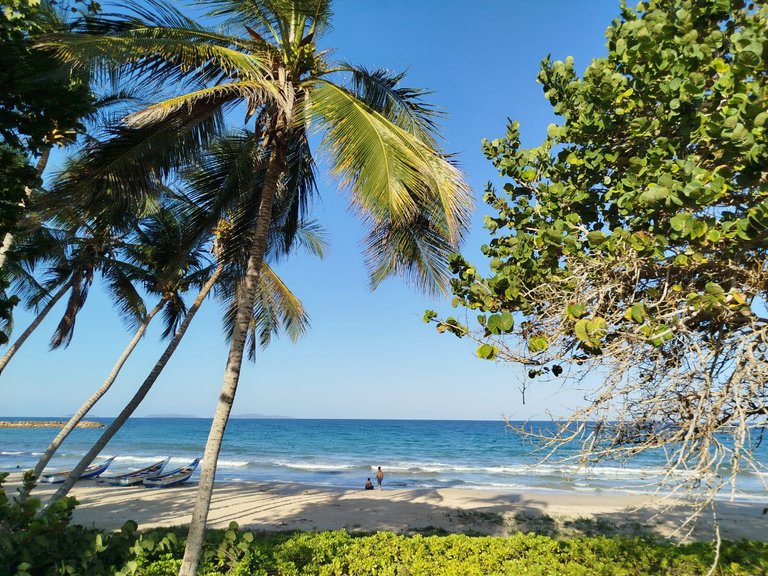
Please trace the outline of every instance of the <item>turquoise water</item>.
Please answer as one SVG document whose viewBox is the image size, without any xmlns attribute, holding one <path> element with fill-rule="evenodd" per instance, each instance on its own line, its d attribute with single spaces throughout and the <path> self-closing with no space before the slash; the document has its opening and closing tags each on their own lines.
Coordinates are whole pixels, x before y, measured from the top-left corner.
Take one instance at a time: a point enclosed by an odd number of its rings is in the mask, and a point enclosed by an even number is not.
<svg viewBox="0 0 768 576">
<path fill-rule="evenodd" d="M 252 481 L 275 481 L 359 489 L 380 465 L 385 473 L 384 487 L 393 488 L 424 488 L 457 487 L 500 490 L 615 491 L 647 491 L 662 472 L 663 461 L 659 455 L 645 455 L 626 464 L 603 465 L 588 472 L 577 471 L 553 462 L 536 466 L 537 458 L 532 445 L 498 421 L 238 419 L 229 422 L 218 466 L 217 480 L 225 482 Z M 119 455 L 108 472 L 117 473 L 139 468 L 167 456 L 172 457 L 171 465 L 182 465 L 202 455 L 210 424 L 210 419 L 162 418 L 130 419 L 103 452 L 101 456 Z M 31 467 L 56 433 L 55 429 L 0 429 L 0 471 L 12 471 Z M 102 432 L 97 429 L 76 429 L 50 464 L 50 470 L 72 468 Z M 744 473 L 740 482 L 745 498 L 766 498 L 760 475 Z M 759 458 L 768 465 L 768 446 L 759 447 Z"/>
</svg>

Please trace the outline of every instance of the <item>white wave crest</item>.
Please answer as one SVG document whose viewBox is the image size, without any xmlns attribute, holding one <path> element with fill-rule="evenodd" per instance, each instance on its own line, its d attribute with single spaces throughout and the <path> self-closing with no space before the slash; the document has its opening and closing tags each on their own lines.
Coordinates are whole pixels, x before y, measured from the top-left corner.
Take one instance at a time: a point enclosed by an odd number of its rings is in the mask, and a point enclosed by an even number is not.
<svg viewBox="0 0 768 576">
<path fill-rule="evenodd" d="M 289 461 L 273 461 L 268 464 L 297 470 L 318 471 L 327 471 L 350 470 L 356 468 L 355 464 L 343 463 L 319 463 L 311 462 Z"/>
<path fill-rule="evenodd" d="M 479 474 L 490 475 L 570 477 L 583 479 L 604 477 L 616 479 L 625 478 L 653 478 L 663 475 L 666 471 L 661 467 L 634 467 L 604 466 L 585 468 L 546 464 L 537 465 L 531 464 L 524 464 L 489 466 L 482 466 L 463 464 L 450 464 L 438 462 L 397 462 L 382 467 L 390 472 L 398 474 Z M 677 474 L 685 477 L 685 472 L 681 471 Z M 377 466 L 370 466 L 370 470 L 375 470 Z"/>
<path fill-rule="evenodd" d="M 217 467 L 241 467 L 249 465 L 250 462 L 246 460 L 218 460 Z"/>
<path fill-rule="evenodd" d="M 121 462 L 132 463 L 130 462 L 151 464 L 160 460 L 164 460 L 167 456 L 134 456 L 129 455 L 125 456 L 117 456 L 115 459 L 116 462 Z"/>
</svg>

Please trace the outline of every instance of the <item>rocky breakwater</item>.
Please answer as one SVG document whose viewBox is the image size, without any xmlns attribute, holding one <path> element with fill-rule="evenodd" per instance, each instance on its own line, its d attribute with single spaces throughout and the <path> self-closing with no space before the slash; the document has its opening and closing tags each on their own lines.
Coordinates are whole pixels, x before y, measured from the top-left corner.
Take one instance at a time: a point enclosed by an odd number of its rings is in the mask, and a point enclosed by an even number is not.
<svg viewBox="0 0 768 576">
<path fill-rule="evenodd" d="M 66 425 L 66 421 L 0 421 L 0 428 L 62 428 Z M 93 421 L 82 421 L 77 424 L 77 428 L 101 428 L 105 427 L 105 424 Z"/>
</svg>

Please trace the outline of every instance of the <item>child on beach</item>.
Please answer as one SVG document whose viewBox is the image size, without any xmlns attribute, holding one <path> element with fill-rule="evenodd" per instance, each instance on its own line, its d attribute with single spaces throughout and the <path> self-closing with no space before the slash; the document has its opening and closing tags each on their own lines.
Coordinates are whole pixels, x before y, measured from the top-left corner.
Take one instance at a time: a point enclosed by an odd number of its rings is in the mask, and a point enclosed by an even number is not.
<svg viewBox="0 0 768 576">
<path fill-rule="evenodd" d="M 367 478 L 364 488 L 366 490 L 374 490 L 374 487 L 372 483 L 370 478 Z"/>
<path fill-rule="evenodd" d="M 382 490 L 382 483 L 384 476 L 384 474 L 381 468 L 381 466 L 378 466 L 378 468 L 376 476 L 378 487 L 379 490 Z"/>
</svg>

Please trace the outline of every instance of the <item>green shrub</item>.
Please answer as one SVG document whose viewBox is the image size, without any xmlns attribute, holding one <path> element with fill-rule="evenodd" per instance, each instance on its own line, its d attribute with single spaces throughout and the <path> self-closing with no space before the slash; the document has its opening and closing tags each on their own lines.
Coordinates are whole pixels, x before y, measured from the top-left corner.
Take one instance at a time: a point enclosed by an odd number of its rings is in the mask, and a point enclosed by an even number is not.
<svg viewBox="0 0 768 576">
<path fill-rule="evenodd" d="M 36 576 L 46 574 L 102 574 L 109 570 L 116 554 L 121 555 L 125 548 L 125 534 L 107 535 L 98 530 L 70 524 L 72 513 L 77 502 L 74 498 L 63 498 L 38 516 L 42 504 L 38 498 L 26 498 L 12 499 L 7 496 L 2 486 L 8 474 L 0 474 L 0 576 Z M 24 475 L 25 488 L 30 489 L 32 482 L 31 475 Z M 107 547 L 107 541 L 111 541 L 111 545 Z"/>
</svg>

